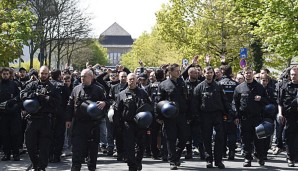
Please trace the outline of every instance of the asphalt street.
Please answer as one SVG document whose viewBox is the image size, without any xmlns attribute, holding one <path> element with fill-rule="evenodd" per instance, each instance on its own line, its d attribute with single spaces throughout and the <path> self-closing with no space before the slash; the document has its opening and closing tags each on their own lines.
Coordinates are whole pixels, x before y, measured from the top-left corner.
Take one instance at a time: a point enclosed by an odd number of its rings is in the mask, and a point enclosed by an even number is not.
<svg viewBox="0 0 298 171">
<path fill-rule="evenodd" d="M 269 151 L 268 159 L 263 167 L 259 166 L 255 159 L 252 163 L 252 167 L 248 168 L 242 168 L 243 158 L 240 154 L 240 152 L 236 153 L 236 157 L 234 161 L 229 161 L 226 159 L 224 159 L 224 163 L 226 167 L 225 171 L 226 170 L 232 170 L 230 171 L 239 170 L 268 170 L 272 171 L 283 170 L 291 171 L 298 170 L 298 167 L 291 168 L 287 166 L 285 151 L 278 155 L 272 155 L 271 151 Z M 127 171 L 128 169 L 126 163 L 122 162 L 117 162 L 115 157 L 108 157 L 99 152 L 97 166 L 97 170 L 106 171 Z M 21 161 L 0 161 L 0 171 L 21 171 L 30 170 L 31 163 L 29 159 L 28 154 L 21 155 Z M 207 169 L 205 165 L 205 161 L 199 160 L 198 156 L 194 156 L 194 159 L 186 160 L 182 156 L 182 165 L 177 169 L 186 171 L 187 170 L 191 171 L 194 170 L 220 170 L 217 168 Z M 154 160 L 150 158 L 143 158 L 143 171 L 164 171 L 169 170 L 169 163 L 158 160 Z M 71 164 L 71 156 L 62 157 L 61 163 L 50 163 L 46 171 L 63 171 L 70 170 Z M 88 170 L 86 164 L 83 164 L 82 171 Z"/>
</svg>

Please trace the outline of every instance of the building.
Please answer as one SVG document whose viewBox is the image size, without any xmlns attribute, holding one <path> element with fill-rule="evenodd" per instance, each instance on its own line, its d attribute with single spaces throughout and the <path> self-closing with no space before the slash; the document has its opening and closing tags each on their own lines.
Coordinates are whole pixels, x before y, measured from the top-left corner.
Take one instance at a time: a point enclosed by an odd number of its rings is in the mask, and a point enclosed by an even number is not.
<svg viewBox="0 0 298 171">
<path fill-rule="evenodd" d="M 110 65 L 115 65 L 119 64 L 122 55 L 130 51 L 133 43 L 134 41 L 129 33 L 125 30 L 117 23 L 115 22 L 107 29 L 100 35 L 99 40 L 100 44 L 105 48 L 106 48 L 108 52 L 109 64 Z"/>
</svg>

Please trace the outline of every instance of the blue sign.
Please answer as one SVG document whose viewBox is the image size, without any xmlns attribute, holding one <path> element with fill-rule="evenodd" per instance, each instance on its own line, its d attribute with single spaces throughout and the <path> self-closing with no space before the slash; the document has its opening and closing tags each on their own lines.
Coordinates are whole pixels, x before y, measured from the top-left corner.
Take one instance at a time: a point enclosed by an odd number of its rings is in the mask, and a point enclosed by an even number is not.
<svg viewBox="0 0 298 171">
<path fill-rule="evenodd" d="M 247 58 L 248 54 L 247 56 L 247 48 L 241 48 L 240 51 L 240 58 Z"/>
<path fill-rule="evenodd" d="M 242 68 L 246 67 L 247 63 L 245 59 L 241 59 L 239 64 L 240 64 L 241 69 Z"/>
</svg>

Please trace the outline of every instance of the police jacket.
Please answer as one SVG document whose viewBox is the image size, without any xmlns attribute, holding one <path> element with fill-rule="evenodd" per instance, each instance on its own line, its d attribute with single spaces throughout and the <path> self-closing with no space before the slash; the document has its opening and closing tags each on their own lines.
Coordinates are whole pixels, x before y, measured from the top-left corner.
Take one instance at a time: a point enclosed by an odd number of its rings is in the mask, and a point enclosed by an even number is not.
<svg viewBox="0 0 298 171">
<path fill-rule="evenodd" d="M 233 99 L 234 91 L 236 87 L 236 86 L 240 85 L 235 81 L 233 80 L 229 77 L 225 77 L 218 82 L 221 86 L 222 86 L 227 98 L 229 103 L 232 103 Z"/>
<path fill-rule="evenodd" d="M 20 96 L 23 101 L 27 99 L 36 99 L 38 100 L 41 107 L 37 114 L 34 114 L 35 116 L 40 115 L 48 115 L 49 113 L 53 114 L 57 112 L 58 108 L 58 107 L 61 103 L 61 98 L 59 90 L 58 92 L 57 84 L 48 80 L 44 82 L 39 81 L 41 80 L 35 80 L 37 81 L 33 81 L 26 85 L 26 87 L 21 91 Z"/>
<path fill-rule="evenodd" d="M 233 104 L 237 112 L 236 117 L 238 118 L 242 117 L 247 118 L 261 118 L 262 116 L 262 112 L 263 108 L 268 102 L 267 96 L 264 87 L 259 83 L 255 80 L 254 79 L 252 83 L 250 83 L 244 82 L 237 86 L 234 92 L 233 100 L 234 98 Z M 261 96 L 261 100 L 259 101 L 255 101 L 255 96 L 258 96 L 256 95 Z"/>
<path fill-rule="evenodd" d="M 205 80 L 196 86 L 194 90 L 194 106 L 197 106 L 198 111 L 196 110 L 194 111 L 200 113 L 221 112 L 227 114 L 232 115 L 229 104 L 228 105 L 227 100 L 222 87 L 218 82 L 214 81 L 213 82 L 209 83 Z"/>
<path fill-rule="evenodd" d="M 77 120 L 86 121 L 94 121 L 94 119 L 89 116 L 86 111 L 86 109 L 81 108 L 82 103 L 87 101 L 88 100 L 93 101 L 91 102 L 104 101 L 106 104 L 104 110 L 106 111 L 109 107 L 109 103 L 104 93 L 104 90 L 100 87 L 93 83 L 90 85 L 84 85 L 81 83 L 72 90 L 67 107 L 67 116 L 66 121 L 71 121 L 73 117 Z"/>
<path fill-rule="evenodd" d="M 135 115 L 137 114 L 137 110 L 141 107 L 146 104 L 151 104 L 151 102 L 147 93 L 144 89 L 137 87 L 134 89 L 129 89 L 128 86 L 125 90 L 121 91 L 117 97 L 116 96 L 116 101 L 114 107 L 114 121 L 116 125 L 124 121 L 130 122 L 134 121 Z"/>
<path fill-rule="evenodd" d="M 188 95 L 187 103 L 191 105 L 194 105 L 192 104 L 194 92 L 195 87 L 201 82 L 198 80 L 196 80 L 192 82 L 191 82 L 188 77 L 185 81 L 185 82 L 187 89 L 187 97 Z M 198 118 L 197 113 L 192 112 L 192 108 L 195 107 L 198 107 L 196 106 L 192 106 L 194 107 L 189 107 L 188 109 L 188 113 L 187 111 L 189 117 L 192 117 L 187 119 L 193 119 Z"/>
<path fill-rule="evenodd" d="M 148 89 L 148 93 L 152 101 L 153 106 L 154 110 L 155 117 L 159 116 L 157 114 L 157 112 L 156 110 L 157 104 L 160 100 L 160 96 L 158 92 L 158 88 L 161 82 L 160 81 L 156 81 L 154 82 L 149 84 Z"/>
<path fill-rule="evenodd" d="M 158 90 L 158 92 L 160 96 L 160 100 L 167 100 L 175 103 L 179 111 L 179 115 L 183 115 L 187 114 L 188 109 L 187 98 L 187 89 L 185 83 L 182 78 L 178 78 L 176 82 L 168 78 L 160 83 Z"/>
<path fill-rule="evenodd" d="M 111 86 L 109 94 L 109 98 L 114 101 L 116 100 L 116 96 L 120 94 L 119 93 L 123 90 L 127 88 L 127 83 L 123 84 L 119 83 L 118 84 L 112 85 Z"/>
<path fill-rule="evenodd" d="M 56 117 L 64 119 L 66 118 L 65 113 L 68 101 L 70 94 L 70 89 L 66 87 L 62 81 L 56 80 L 50 80 L 55 86 L 56 84 L 57 91 L 58 91 L 60 96 L 61 102 L 59 106 L 57 106 L 57 111 L 55 115 Z"/>
<path fill-rule="evenodd" d="M 277 100 L 278 103 L 281 107 L 282 105 L 283 110 L 282 112 L 285 117 L 292 117 L 296 119 L 298 119 L 298 103 L 298 84 L 294 84 L 290 81 L 283 87 L 285 88 L 280 89 L 280 96 Z M 292 113 L 296 113 L 294 117 Z"/>
<path fill-rule="evenodd" d="M 17 85 L 14 81 L 10 80 L 1 80 L 0 85 L 0 103 L 6 104 L 2 107 L 4 108 L 0 110 L 0 112 L 14 112 L 16 111 L 12 109 L 15 107 L 13 106 L 18 107 L 14 105 L 16 105 L 18 100 L 19 100 L 19 89 Z M 10 110 L 11 109 L 13 110 Z"/>
</svg>

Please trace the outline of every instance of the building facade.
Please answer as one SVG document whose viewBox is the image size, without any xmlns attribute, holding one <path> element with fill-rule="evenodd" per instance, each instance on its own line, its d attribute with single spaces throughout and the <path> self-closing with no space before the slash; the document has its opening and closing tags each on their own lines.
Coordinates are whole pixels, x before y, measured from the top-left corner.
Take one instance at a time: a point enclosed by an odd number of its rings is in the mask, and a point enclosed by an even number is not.
<svg viewBox="0 0 298 171">
<path fill-rule="evenodd" d="M 99 40 L 100 44 L 105 48 L 106 48 L 108 52 L 109 64 L 110 65 L 114 66 L 118 64 L 119 64 L 122 55 L 130 51 L 132 47 L 132 45 L 134 41 L 129 33 L 125 30 L 117 23 L 115 22 L 107 29 L 100 35 Z"/>
</svg>

